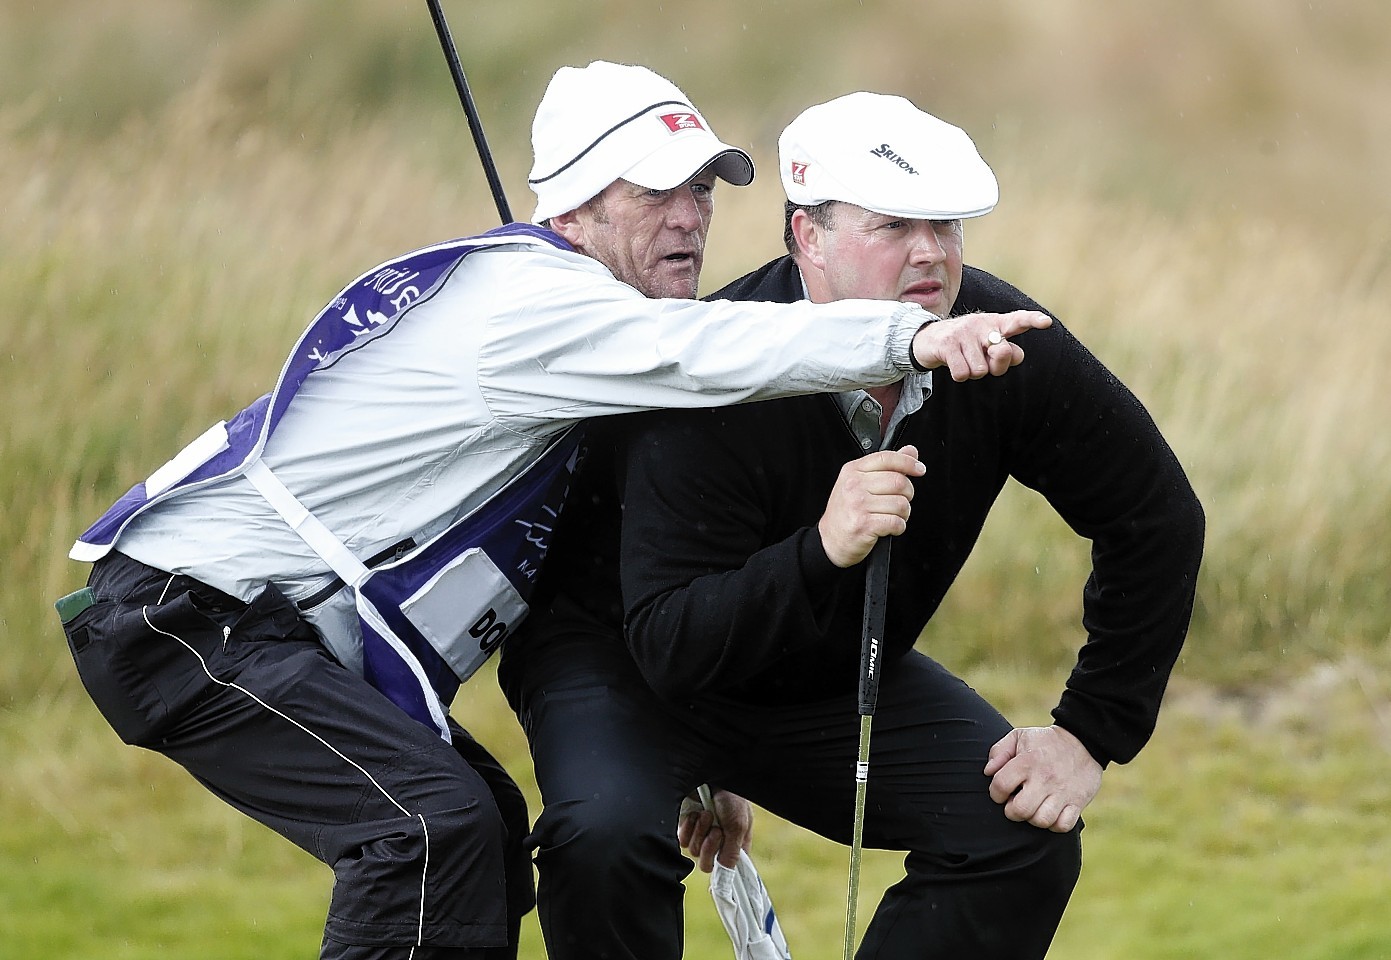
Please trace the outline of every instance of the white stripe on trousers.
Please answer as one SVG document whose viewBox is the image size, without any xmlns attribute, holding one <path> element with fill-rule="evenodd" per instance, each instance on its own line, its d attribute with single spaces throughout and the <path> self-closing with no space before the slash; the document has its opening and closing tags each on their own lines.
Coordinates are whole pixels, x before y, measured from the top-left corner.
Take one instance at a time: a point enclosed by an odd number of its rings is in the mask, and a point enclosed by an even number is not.
<svg viewBox="0 0 1391 960">
<path fill-rule="evenodd" d="M 239 692 L 268 711 L 288 722 L 319 742 L 346 763 L 358 770 L 382 795 L 406 817 L 412 816 L 407 809 L 393 796 L 363 767 L 303 724 L 267 703 L 252 692 L 235 683 L 223 680 L 212 674 L 201 654 L 183 639 L 154 625 L 148 615 L 149 605 L 143 605 L 142 615 L 148 627 L 154 632 L 174 639 L 197 658 L 205 674 L 213 683 Z M 420 906 L 418 918 L 416 947 L 422 945 L 430 843 L 428 827 L 422 814 L 415 815 L 422 828 L 425 846 L 420 889 Z M 172 574 L 156 605 L 161 605 L 174 578 Z M 224 640 L 230 633 L 230 627 L 223 626 Z M 414 945 L 409 956 L 414 957 Z"/>
</svg>

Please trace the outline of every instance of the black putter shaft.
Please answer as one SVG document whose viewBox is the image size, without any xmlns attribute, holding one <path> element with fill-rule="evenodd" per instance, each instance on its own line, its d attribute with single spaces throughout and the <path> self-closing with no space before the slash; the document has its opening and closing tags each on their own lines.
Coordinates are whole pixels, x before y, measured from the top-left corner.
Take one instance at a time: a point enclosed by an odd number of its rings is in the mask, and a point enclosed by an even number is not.
<svg viewBox="0 0 1391 960">
<path fill-rule="evenodd" d="M 887 601 L 888 578 L 891 539 L 882 536 L 872 548 L 867 564 L 862 639 L 862 654 L 859 681 L 858 711 L 860 718 L 859 750 L 857 758 L 854 817 L 848 884 L 847 911 L 843 956 L 844 960 L 853 959 L 867 783 L 871 725 L 877 702 L 882 663 L 882 649 Z"/>
<path fill-rule="evenodd" d="M 483 130 L 481 122 L 445 17 L 438 0 L 427 0 L 434 24 L 457 91 L 500 217 L 504 225 L 514 221 Z"/>
</svg>

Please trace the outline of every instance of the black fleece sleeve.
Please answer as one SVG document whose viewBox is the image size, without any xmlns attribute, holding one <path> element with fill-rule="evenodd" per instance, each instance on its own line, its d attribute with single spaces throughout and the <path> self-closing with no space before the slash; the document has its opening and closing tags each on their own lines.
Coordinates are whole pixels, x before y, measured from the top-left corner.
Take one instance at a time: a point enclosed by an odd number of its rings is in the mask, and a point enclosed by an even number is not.
<svg viewBox="0 0 1391 960">
<path fill-rule="evenodd" d="M 814 524 L 770 542 L 768 511 L 778 495 L 748 444 L 757 444 L 747 430 L 730 429 L 720 411 L 670 411 L 636 417 L 618 449 L 618 477 L 624 506 L 620 564 L 628 644 L 647 681 L 661 694 L 675 698 L 735 685 L 786 656 L 798 654 L 807 642 L 823 633 L 825 617 L 835 608 L 840 591 L 855 586 L 826 556 Z"/>
<path fill-rule="evenodd" d="M 1079 738 L 1101 763 L 1130 761 L 1153 732 L 1164 690 L 1185 638 L 1193 606 L 1204 535 L 1203 509 L 1172 451 L 1141 402 L 1071 335 L 1061 330 L 1053 337 L 1062 347 L 1042 416 L 1022 439 L 1013 472 L 1018 480 L 1041 492 L 1073 530 L 1092 542 L 1092 571 L 1083 589 L 1083 625 L 1088 636 L 1052 717 Z"/>
</svg>

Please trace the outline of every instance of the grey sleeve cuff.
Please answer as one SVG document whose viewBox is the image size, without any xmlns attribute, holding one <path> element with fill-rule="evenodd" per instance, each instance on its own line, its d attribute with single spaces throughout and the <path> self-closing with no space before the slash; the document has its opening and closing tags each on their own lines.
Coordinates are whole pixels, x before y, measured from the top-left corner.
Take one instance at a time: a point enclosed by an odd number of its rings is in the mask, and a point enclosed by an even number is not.
<svg viewBox="0 0 1391 960">
<path fill-rule="evenodd" d="M 897 369 L 904 371 L 926 372 L 927 368 L 919 364 L 912 350 L 913 339 L 921 328 L 940 319 L 935 315 L 912 303 L 905 303 L 900 305 L 893 318 L 893 324 L 890 336 L 890 359 Z"/>
</svg>

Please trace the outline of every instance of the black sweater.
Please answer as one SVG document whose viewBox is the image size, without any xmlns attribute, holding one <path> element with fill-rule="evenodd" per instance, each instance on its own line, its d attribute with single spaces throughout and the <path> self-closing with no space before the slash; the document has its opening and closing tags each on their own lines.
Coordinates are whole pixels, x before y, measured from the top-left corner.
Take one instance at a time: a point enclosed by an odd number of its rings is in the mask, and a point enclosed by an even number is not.
<svg viewBox="0 0 1391 960">
<path fill-rule="evenodd" d="M 773 704 L 852 690 L 857 683 L 864 568 L 838 569 L 825 556 L 816 527 L 841 465 L 862 455 L 832 396 L 808 396 L 710 410 L 660 411 L 597 424 L 594 456 L 564 519 L 569 528 L 552 558 L 562 588 L 612 617 L 612 559 L 602 547 L 616 492 L 623 516 L 618 560 L 628 644 L 648 682 L 664 696 L 684 700 L 710 693 Z M 1052 327 L 1016 337 L 1027 358 L 1003 377 L 958 383 L 939 370 L 923 408 L 900 423 L 892 445 L 916 444 L 928 471 L 918 479 L 907 533 L 894 539 L 885 641 L 889 659 L 909 650 L 961 569 L 1007 476 L 1041 493 L 1076 533 L 1092 541 L 1093 571 L 1082 592 L 1087 638 L 1054 715 L 1101 763 L 1130 760 L 1151 735 L 1163 692 L 1188 628 L 1202 546 L 1204 514 L 1180 466 L 1140 402 L 1056 320 Z M 966 266 L 954 314 L 1041 308 L 1018 290 L 983 271 Z M 801 296 L 800 278 L 790 258 L 782 258 L 735 282 L 711 298 L 789 302 Z M 577 562 L 577 539 L 589 554 Z"/>
</svg>

